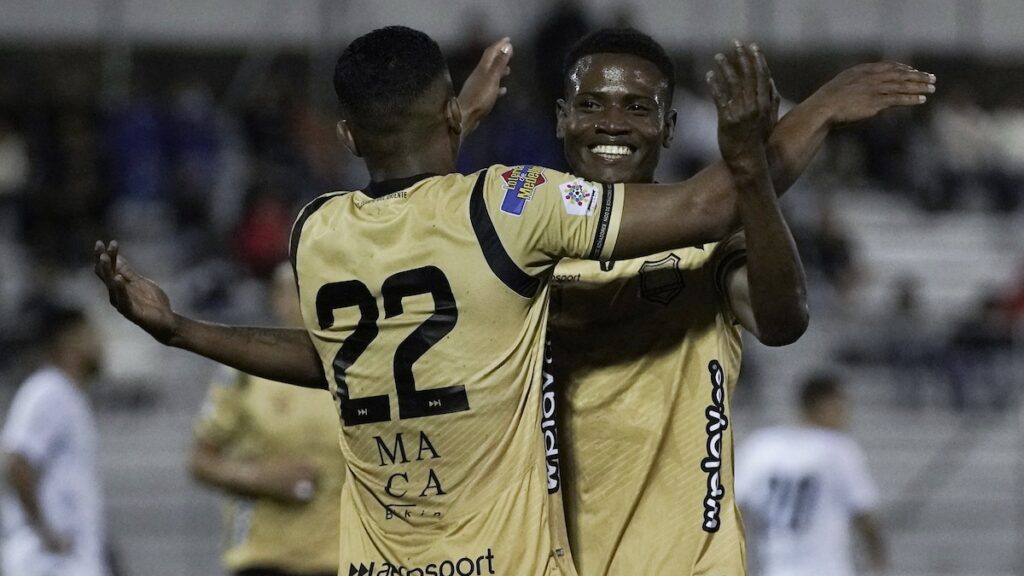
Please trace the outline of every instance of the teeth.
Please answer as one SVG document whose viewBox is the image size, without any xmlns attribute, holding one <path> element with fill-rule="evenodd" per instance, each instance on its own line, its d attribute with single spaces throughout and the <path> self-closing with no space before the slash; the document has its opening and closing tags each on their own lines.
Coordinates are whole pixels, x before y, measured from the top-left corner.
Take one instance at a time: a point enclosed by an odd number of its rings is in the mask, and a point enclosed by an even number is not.
<svg viewBox="0 0 1024 576">
<path fill-rule="evenodd" d="M 610 145 L 599 145 L 592 148 L 593 153 L 608 156 L 613 156 L 618 157 L 630 155 L 632 153 L 628 146 Z"/>
</svg>

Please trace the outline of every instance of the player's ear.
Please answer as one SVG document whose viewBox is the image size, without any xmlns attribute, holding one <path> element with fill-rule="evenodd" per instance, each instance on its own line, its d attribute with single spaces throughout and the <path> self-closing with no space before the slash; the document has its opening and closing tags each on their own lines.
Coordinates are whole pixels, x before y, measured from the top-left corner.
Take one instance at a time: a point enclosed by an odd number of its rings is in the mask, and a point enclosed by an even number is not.
<svg viewBox="0 0 1024 576">
<path fill-rule="evenodd" d="M 677 120 L 677 111 L 674 109 L 670 109 L 665 115 L 663 135 L 662 143 L 662 147 L 669 148 L 674 136 Z"/>
<path fill-rule="evenodd" d="M 360 153 L 353 134 L 346 120 L 341 120 L 336 125 L 336 133 L 339 140 L 351 153 L 357 157 L 361 157 Z"/>
<path fill-rule="evenodd" d="M 568 121 L 569 105 L 565 100 L 560 98 L 556 102 L 556 137 L 563 140 L 565 133 L 565 125 Z"/>
<path fill-rule="evenodd" d="M 451 96 L 447 101 L 445 109 L 446 120 L 450 131 L 456 135 L 461 135 L 463 131 L 462 120 L 462 114 L 461 107 L 456 96 Z"/>
</svg>

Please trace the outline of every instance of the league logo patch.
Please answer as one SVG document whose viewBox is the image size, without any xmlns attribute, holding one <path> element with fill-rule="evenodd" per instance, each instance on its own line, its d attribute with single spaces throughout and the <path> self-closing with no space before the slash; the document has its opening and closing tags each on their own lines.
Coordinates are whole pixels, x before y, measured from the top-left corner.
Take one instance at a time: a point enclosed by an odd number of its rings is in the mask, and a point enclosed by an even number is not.
<svg viewBox="0 0 1024 576">
<path fill-rule="evenodd" d="M 577 179 L 560 185 L 559 188 L 566 211 L 570 215 L 588 216 L 592 214 L 594 208 L 600 195 L 600 185 L 596 183 L 577 178 Z"/>
<path fill-rule="evenodd" d="M 500 211 L 516 216 L 521 216 L 527 202 L 532 198 L 536 189 L 545 183 L 546 179 L 542 173 L 541 168 L 530 165 L 516 166 L 500 175 L 505 182 L 505 188 L 506 192 L 501 207 Z"/>
</svg>

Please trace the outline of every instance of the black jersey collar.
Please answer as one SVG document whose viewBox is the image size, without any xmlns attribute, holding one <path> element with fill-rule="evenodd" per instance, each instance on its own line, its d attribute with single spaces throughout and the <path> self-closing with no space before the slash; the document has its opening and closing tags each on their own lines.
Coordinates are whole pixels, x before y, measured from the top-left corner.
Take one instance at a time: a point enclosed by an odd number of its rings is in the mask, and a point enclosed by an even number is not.
<svg viewBox="0 0 1024 576">
<path fill-rule="evenodd" d="M 377 182 L 371 181 L 362 191 L 363 194 L 372 198 L 379 198 L 408 188 L 421 181 L 439 175 L 434 173 L 427 172 L 412 176 L 401 178 L 385 180 Z"/>
</svg>

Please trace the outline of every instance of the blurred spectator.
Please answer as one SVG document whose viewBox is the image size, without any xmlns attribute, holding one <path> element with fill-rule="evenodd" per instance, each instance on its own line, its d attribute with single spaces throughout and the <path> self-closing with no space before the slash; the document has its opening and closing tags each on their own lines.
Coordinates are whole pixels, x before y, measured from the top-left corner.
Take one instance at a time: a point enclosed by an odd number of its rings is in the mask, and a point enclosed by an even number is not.
<svg viewBox="0 0 1024 576">
<path fill-rule="evenodd" d="M 859 274 L 856 262 L 855 247 L 835 212 L 835 208 L 828 197 L 822 197 L 819 206 L 818 220 L 810 226 L 795 227 L 794 236 L 802 259 L 809 271 L 819 274 L 826 280 L 836 297 L 840 306 L 845 306 L 859 280 Z"/>
<path fill-rule="evenodd" d="M 748 521 L 750 539 L 756 551 L 762 576 L 852 576 L 856 573 L 851 534 L 852 527 L 866 543 L 872 569 L 881 571 L 886 565 L 885 547 L 875 519 L 878 502 L 877 489 L 870 476 L 863 451 L 853 438 L 843 431 L 847 423 L 847 406 L 836 376 L 816 375 L 807 380 L 800 392 L 801 425 L 772 428 L 755 432 L 737 449 L 735 493 Z"/>
<path fill-rule="evenodd" d="M 105 574 L 102 495 L 97 467 L 97 434 L 86 390 L 100 371 L 102 350 L 99 336 L 86 316 L 79 310 L 54 308 L 47 315 L 44 329 L 49 363 L 38 370 L 23 383 L 13 401 L 3 430 L 2 443 L 6 455 L 5 476 L 11 488 L 2 496 L 2 540 L 0 544 L 3 572 L 12 576 L 101 576 Z"/>
<path fill-rule="evenodd" d="M 235 238 L 237 257 L 249 272 L 259 277 L 268 277 L 275 267 L 288 256 L 289 236 L 295 216 L 295 212 L 284 194 L 277 185 L 264 179 L 254 185 L 249 194 Z"/>
<path fill-rule="evenodd" d="M 1019 379 L 1013 368 L 1013 327 L 1004 307 L 1001 296 L 996 291 L 989 291 L 983 295 L 975 308 L 967 312 L 954 329 L 946 357 L 949 364 L 948 374 L 950 381 L 953 405 L 956 410 L 977 407 L 989 407 L 996 410 L 1006 409 L 1012 393 L 1016 386 L 1015 381 Z"/>
<path fill-rule="evenodd" d="M 197 423 L 190 466 L 195 480 L 226 492 L 223 563 L 235 575 L 332 576 L 338 573 L 339 501 L 346 468 L 337 440 L 339 421 L 330 393 L 268 381 L 225 368 L 212 384 Z M 286 325 L 301 325 L 301 316 L 290 263 L 279 264 L 273 278 L 271 305 L 279 323 Z"/>
<path fill-rule="evenodd" d="M 21 206 L 31 175 L 31 168 L 27 144 L 22 136 L 7 119 L 0 116 L 0 233 L 13 239 L 17 233 Z"/>
<path fill-rule="evenodd" d="M 975 90 L 959 87 L 950 90 L 948 96 L 938 101 L 932 112 L 932 131 L 938 146 L 938 160 L 937 181 L 932 184 L 933 189 L 926 199 L 926 207 L 943 210 L 976 204 L 972 191 L 980 191 L 990 208 L 1003 212 L 1015 210 L 1020 202 L 1020 186 L 1024 179 L 1024 156 L 1019 147 L 1024 139 L 1024 118 L 1017 103 L 995 114 L 986 111 L 976 102 Z"/>
<path fill-rule="evenodd" d="M 203 230 L 209 228 L 209 206 L 221 165 L 220 158 L 221 137 L 218 133 L 219 123 L 214 102 L 208 87 L 201 83 L 186 83 L 175 91 L 166 120 L 166 154 L 171 183 L 170 197 L 175 210 L 178 229 L 194 229 Z"/>
</svg>

